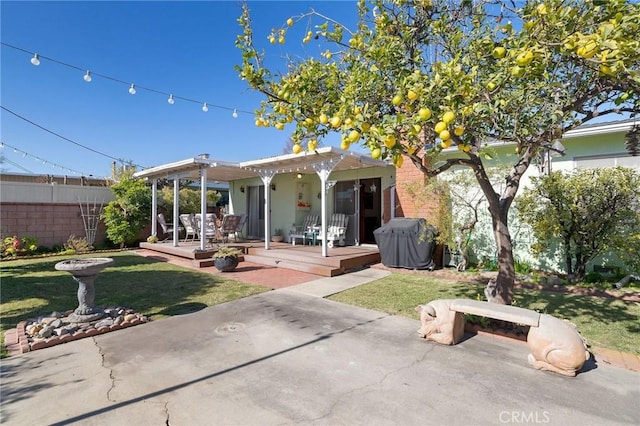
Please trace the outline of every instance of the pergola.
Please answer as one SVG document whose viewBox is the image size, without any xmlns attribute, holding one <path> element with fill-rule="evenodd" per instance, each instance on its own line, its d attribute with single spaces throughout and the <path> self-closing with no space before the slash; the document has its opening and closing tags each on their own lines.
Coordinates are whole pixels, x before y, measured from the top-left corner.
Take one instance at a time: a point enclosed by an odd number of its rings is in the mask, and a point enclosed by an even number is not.
<svg viewBox="0 0 640 426">
<path fill-rule="evenodd" d="M 326 197 L 330 174 L 334 171 L 352 170 L 370 167 L 384 167 L 389 164 L 361 154 L 332 147 L 323 147 L 311 152 L 285 155 L 238 163 L 213 160 L 206 154 L 176 162 L 150 168 L 134 173 L 135 177 L 152 180 L 152 233 L 156 235 L 157 219 L 157 179 L 169 179 L 174 181 L 173 223 L 176 227 L 179 222 L 179 214 L 178 199 L 180 179 L 200 180 L 201 192 L 201 211 L 203 218 L 206 213 L 206 193 L 207 181 L 227 182 L 254 177 L 260 177 L 266 190 L 274 176 L 280 173 L 306 172 L 313 171 L 319 176 L 321 183 L 321 228 L 326 231 L 327 214 L 326 209 L 327 204 Z M 265 190 L 265 249 L 269 249 L 271 220 L 270 213 L 270 191 Z M 322 254 L 325 258 L 328 254 L 326 232 L 322 232 Z M 178 246 L 178 232 L 173 233 L 173 245 Z M 201 221 L 200 235 L 205 235 L 205 221 Z M 200 239 L 200 250 L 205 250 L 205 238 Z"/>
</svg>

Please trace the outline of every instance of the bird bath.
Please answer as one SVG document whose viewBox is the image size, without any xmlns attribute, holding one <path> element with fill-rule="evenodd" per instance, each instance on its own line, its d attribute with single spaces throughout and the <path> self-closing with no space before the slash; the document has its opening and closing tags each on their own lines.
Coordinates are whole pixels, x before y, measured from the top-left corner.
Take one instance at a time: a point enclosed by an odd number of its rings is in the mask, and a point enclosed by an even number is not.
<svg viewBox="0 0 640 426">
<path fill-rule="evenodd" d="M 94 305 L 95 294 L 94 281 L 101 270 L 113 263 L 113 259 L 109 258 L 84 258 L 82 259 L 74 259 L 58 262 L 55 266 L 56 270 L 69 272 L 78 283 L 78 292 L 77 294 L 79 305 L 75 310 L 68 318 L 69 321 L 77 323 L 94 321 L 103 317 L 104 313 L 102 309 L 96 308 Z"/>
</svg>

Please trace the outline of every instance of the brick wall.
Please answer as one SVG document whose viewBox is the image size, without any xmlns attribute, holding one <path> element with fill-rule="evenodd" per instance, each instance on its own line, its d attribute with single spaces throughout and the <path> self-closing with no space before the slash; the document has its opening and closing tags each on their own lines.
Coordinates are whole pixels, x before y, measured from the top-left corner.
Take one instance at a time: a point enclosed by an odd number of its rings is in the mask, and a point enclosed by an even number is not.
<svg viewBox="0 0 640 426">
<path fill-rule="evenodd" d="M 413 218 L 422 217 L 427 219 L 431 223 L 436 223 L 435 219 L 438 209 L 438 200 L 435 196 L 431 199 L 422 197 L 414 197 L 408 190 L 409 185 L 418 186 L 424 185 L 427 181 L 426 176 L 413 164 L 409 158 L 405 157 L 403 167 L 396 170 L 396 208 L 395 217 L 406 217 Z"/>
<path fill-rule="evenodd" d="M 17 235 L 20 238 L 27 236 L 37 238 L 39 246 L 50 247 L 64 244 L 72 234 L 78 237 L 85 237 L 86 235 L 79 204 L 15 203 L 2 203 L 0 210 L 0 233 L 2 237 Z M 99 223 L 94 244 L 99 245 L 106 241 L 104 223 Z"/>
</svg>

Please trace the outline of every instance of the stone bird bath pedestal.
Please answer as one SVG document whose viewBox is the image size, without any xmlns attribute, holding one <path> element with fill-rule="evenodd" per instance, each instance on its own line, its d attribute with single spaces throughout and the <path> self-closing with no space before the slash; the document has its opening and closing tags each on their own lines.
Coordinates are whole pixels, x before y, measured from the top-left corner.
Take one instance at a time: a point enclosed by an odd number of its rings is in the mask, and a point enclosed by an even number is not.
<svg viewBox="0 0 640 426">
<path fill-rule="evenodd" d="M 76 323 L 94 321 L 101 318 L 105 315 L 102 309 L 96 308 L 94 305 L 95 294 L 94 281 L 98 274 L 106 267 L 113 263 L 113 259 L 109 258 L 83 258 L 81 259 L 74 259 L 58 262 L 55 266 L 56 270 L 69 272 L 78 283 L 78 292 L 77 294 L 79 305 L 75 310 L 68 318 L 69 321 Z"/>
</svg>

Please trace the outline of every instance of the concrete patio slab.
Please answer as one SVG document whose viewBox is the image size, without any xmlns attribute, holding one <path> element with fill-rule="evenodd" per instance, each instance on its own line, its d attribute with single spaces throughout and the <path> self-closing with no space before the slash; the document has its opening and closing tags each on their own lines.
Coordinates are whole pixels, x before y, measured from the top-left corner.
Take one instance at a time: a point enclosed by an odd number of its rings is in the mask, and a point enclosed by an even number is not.
<svg viewBox="0 0 640 426">
<path fill-rule="evenodd" d="M 2 360 L 2 423 L 7 425 L 66 424 L 101 425 L 274 425 L 278 424 L 359 425 L 489 425 L 535 423 L 566 425 L 640 424 L 640 374 L 591 362 L 586 370 L 573 379 L 532 369 L 526 362 L 527 347 L 523 344 L 474 335 L 456 346 L 441 346 L 420 340 L 417 336 L 418 321 L 337 303 L 289 288 L 268 292 L 194 312 Z"/>
</svg>

